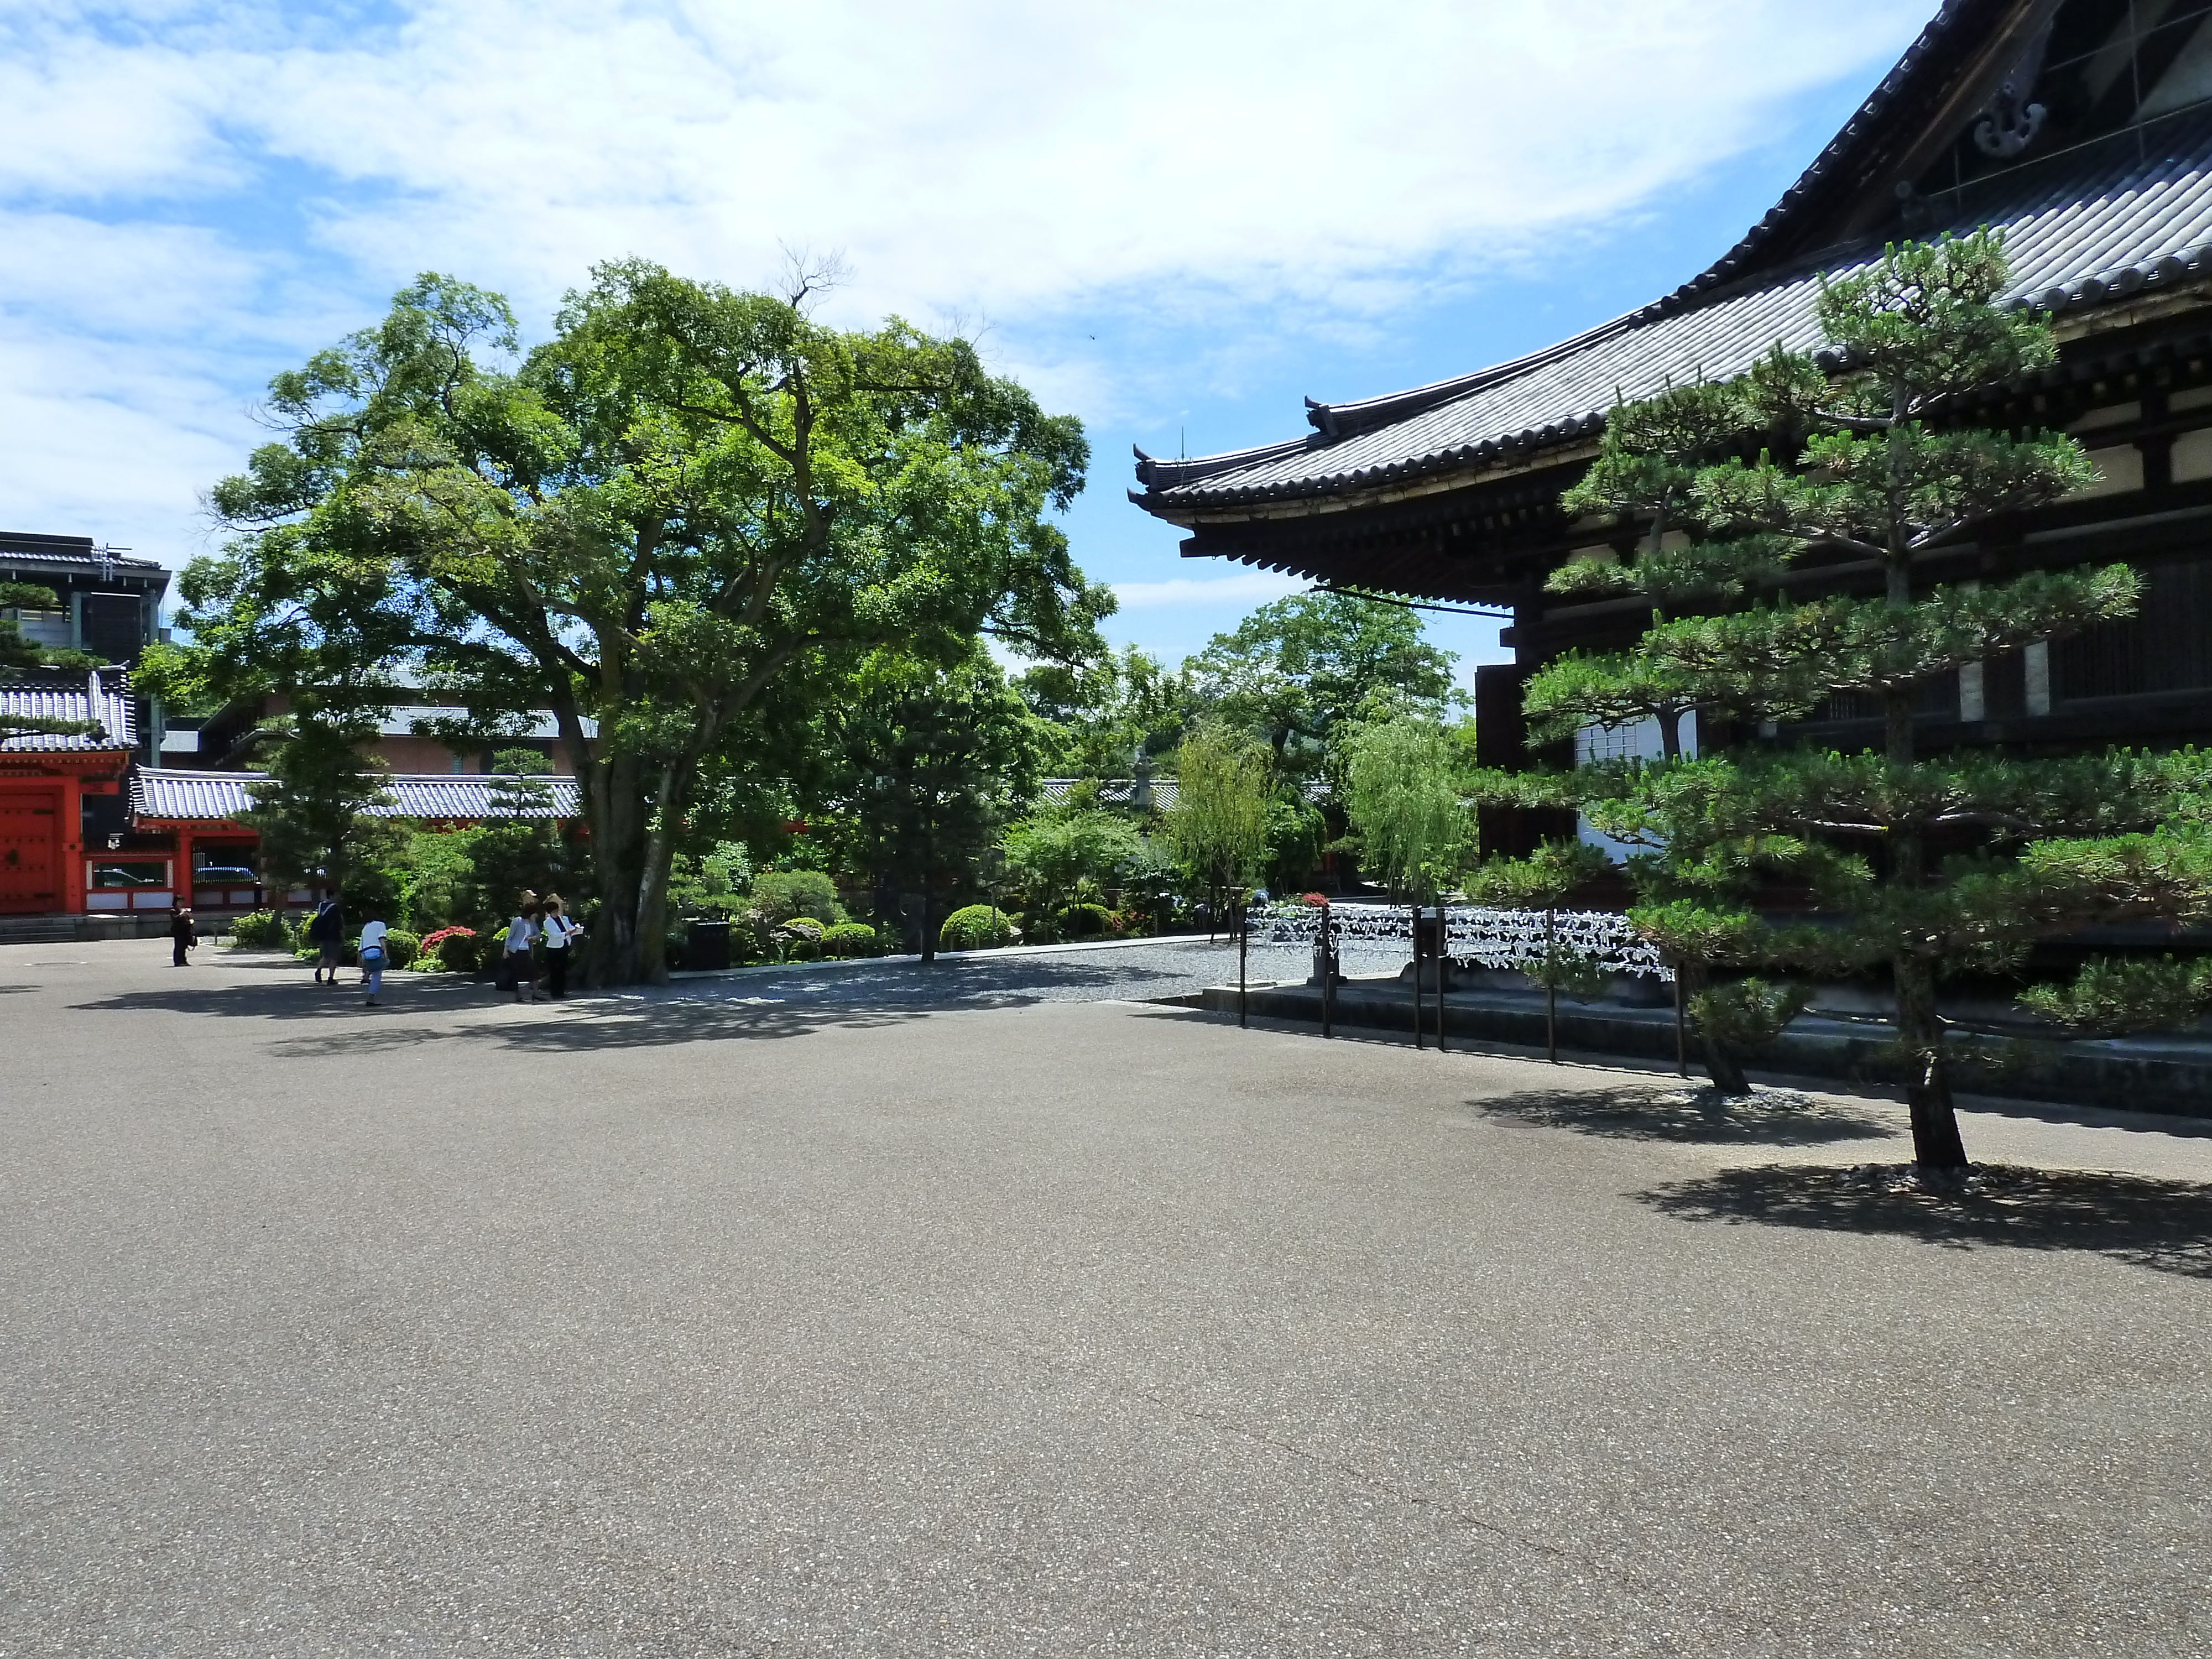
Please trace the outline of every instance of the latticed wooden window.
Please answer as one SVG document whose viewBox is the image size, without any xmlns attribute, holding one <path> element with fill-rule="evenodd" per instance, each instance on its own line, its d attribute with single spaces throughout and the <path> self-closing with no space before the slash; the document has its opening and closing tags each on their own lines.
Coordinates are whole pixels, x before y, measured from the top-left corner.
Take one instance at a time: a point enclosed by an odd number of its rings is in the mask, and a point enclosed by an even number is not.
<svg viewBox="0 0 2212 1659">
<path fill-rule="evenodd" d="M 2054 699 L 2065 702 L 2212 688 L 2212 561 L 2169 562 L 2142 568 L 2145 590 L 2138 613 L 2129 621 L 2096 628 L 2055 645 L 2051 650 Z"/>
</svg>

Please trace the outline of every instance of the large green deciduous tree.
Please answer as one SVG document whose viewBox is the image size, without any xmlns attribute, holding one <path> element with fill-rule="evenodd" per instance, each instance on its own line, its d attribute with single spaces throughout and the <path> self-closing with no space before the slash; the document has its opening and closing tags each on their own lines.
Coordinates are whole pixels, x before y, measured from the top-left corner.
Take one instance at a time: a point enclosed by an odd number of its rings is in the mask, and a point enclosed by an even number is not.
<svg viewBox="0 0 2212 1659">
<path fill-rule="evenodd" d="M 1577 805 L 1599 829 L 1655 849 L 1643 919 L 1671 949 L 1822 973 L 1880 964 L 1892 980 L 1918 1164 L 1940 1170 L 1966 1162 L 1951 1099 L 1951 1050 L 1936 993 L 1947 973 L 2014 970 L 2034 939 L 2093 921 L 2203 915 L 2212 909 L 2212 856 L 2201 819 L 2212 770 L 2200 756 L 2110 754 L 2059 760 L 1921 754 L 1916 700 L 1928 678 L 2133 612 L 2137 580 L 2124 566 L 2029 573 L 1990 586 L 1932 585 L 1928 564 L 1988 519 L 2055 502 L 2094 477 L 2080 446 L 2061 434 L 1977 429 L 1957 417 L 1966 396 L 2049 365 L 2056 349 L 2044 321 L 2000 302 L 2007 278 L 2000 240 L 1987 234 L 1903 248 L 1822 289 L 1818 311 L 1832 349 L 1818 356 L 1777 350 L 1747 375 L 1616 415 L 1595 467 L 1566 506 L 1679 526 L 1680 538 L 1648 539 L 1626 572 L 1568 577 L 1700 602 L 1660 615 L 1631 653 L 1564 664 L 1532 679 L 1528 706 L 1549 726 L 1615 725 L 1700 708 L 1741 720 L 1796 720 L 1838 694 L 1874 698 L 1883 713 L 1880 746 L 1851 755 L 1742 743 L 1723 753 L 1587 770 L 1576 780 L 1496 780 L 1499 797 Z M 1824 558 L 1866 561 L 1881 572 L 1881 594 L 1791 599 L 1773 577 Z M 1745 873 L 1762 871 L 1810 886 L 1823 914 L 1812 924 L 1773 925 L 1743 909 Z M 1767 596 L 1744 607 L 1724 602 L 1746 587 Z"/>
<path fill-rule="evenodd" d="M 888 650 L 869 659 L 829 720 L 843 763 L 842 803 L 851 822 L 850 853 L 873 877 L 880 913 L 887 921 L 911 895 L 922 959 L 934 959 L 939 928 L 957 895 L 977 887 L 980 861 L 1006 819 L 1036 791 L 1042 742 L 1037 723 L 981 647 L 948 670 Z"/>
<path fill-rule="evenodd" d="M 1295 596 L 1262 606 L 1184 664 L 1198 707 L 1216 721 L 1249 731 L 1269 745 L 1277 777 L 1313 776 L 1331 768 L 1331 742 L 1354 720 L 1413 706 L 1441 710 L 1453 696 L 1452 657 L 1424 640 L 1418 615 L 1402 606 L 1339 593 L 1318 592 Z"/>
<path fill-rule="evenodd" d="M 1193 701 L 1188 672 L 1167 668 L 1160 660 L 1133 645 L 1079 665 L 1046 663 L 1025 671 L 1018 685 L 1032 710 L 1050 726 L 1051 752 L 1047 763 L 1057 776 L 1105 780 L 1127 775 L 1141 764 L 1171 761 L 1189 717 Z"/>
<path fill-rule="evenodd" d="M 599 978 L 629 981 L 663 975 L 670 868 L 688 823 L 721 768 L 743 767 L 775 737 L 768 710 L 828 693 L 867 651 L 894 643 L 921 659 L 957 662 L 985 631 L 1041 659 L 1091 654 L 1110 597 L 1084 581 L 1050 516 L 1079 489 L 1088 451 L 1076 421 L 1047 416 L 1019 386 L 987 374 L 972 346 L 891 320 L 875 331 L 841 331 L 811 319 L 803 282 L 784 295 L 735 292 L 634 260 L 605 266 L 562 309 L 554 337 L 516 360 L 515 324 L 499 297 L 444 276 L 423 276 L 398 296 L 388 318 L 272 384 L 272 407 L 289 430 L 216 491 L 216 505 L 234 531 L 386 572 L 415 599 L 420 661 L 486 723 L 550 707 L 582 794 L 599 910 L 588 949 Z"/>
</svg>

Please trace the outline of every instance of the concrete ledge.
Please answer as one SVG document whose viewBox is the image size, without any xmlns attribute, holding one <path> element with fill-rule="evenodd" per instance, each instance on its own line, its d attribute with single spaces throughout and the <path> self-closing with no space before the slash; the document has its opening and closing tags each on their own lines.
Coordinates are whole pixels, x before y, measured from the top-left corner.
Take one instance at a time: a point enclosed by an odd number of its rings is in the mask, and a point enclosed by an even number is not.
<svg viewBox="0 0 2212 1659">
<path fill-rule="evenodd" d="M 1955 1084 L 1961 1091 L 2071 1105 L 2212 1119 L 2212 1045 L 2166 1040 L 2130 1039 L 2063 1043 L 1986 1037 L 1994 1064 L 1963 1066 Z M 1808 1078 L 1887 1090 L 1899 1082 L 1888 1027 L 1863 1025 L 1804 1016 L 1753 1058 L 1755 1066 Z M 1676 1051 L 1673 1010 L 1572 1003 L 1562 998 L 1557 1014 L 1561 1048 L 1673 1064 Z M 1541 994 L 1451 993 L 1445 1002 L 1446 1040 L 1543 1050 L 1547 1018 Z M 1412 1033 L 1411 989 L 1396 980 L 1352 981 L 1338 987 L 1334 1022 L 1351 1028 Z M 1246 1001 L 1253 1017 L 1318 1027 L 1321 1012 L 1320 988 L 1298 982 L 1250 987 Z M 1200 1005 L 1209 1012 L 1236 1014 L 1238 992 L 1230 986 L 1207 988 Z M 1425 1029 L 1434 1031 L 1435 1003 L 1425 998 Z M 1699 1069 L 1693 1035 L 1690 1060 Z"/>
</svg>

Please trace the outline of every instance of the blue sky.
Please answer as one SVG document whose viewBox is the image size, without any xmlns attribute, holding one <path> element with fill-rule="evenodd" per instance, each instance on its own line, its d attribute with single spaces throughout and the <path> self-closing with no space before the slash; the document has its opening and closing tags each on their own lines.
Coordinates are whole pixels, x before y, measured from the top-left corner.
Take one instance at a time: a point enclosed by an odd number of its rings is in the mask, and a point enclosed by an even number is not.
<svg viewBox="0 0 2212 1659">
<path fill-rule="evenodd" d="M 657 0 L 272 5 L 251 0 L 18 0 L 0 12 L 0 526 L 100 538 L 178 564 L 210 545 L 198 497 L 264 436 L 253 405 L 270 375 L 377 314 L 412 272 L 439 268 L 506 291 L 535 329 L 594 260 L 635 253 L 736 286 L 774 281 L 788 247 L 841 252 L 851 275 L 823 314 L 852 324 L 890 312 L 976 332 L 994 363 L 1088 425 L 1093 483 L 1069 522 L 1085 568 L 1124 591 L 1114 636 L 1178 658 L 1286 584 L 1176 556 L 1177 533 L 1127 505 L 1130 447 L 1208 453 L 1304 431 L 1302 397 L 1362 397 L 1451 374 L 1542 345 L 1653 297 L 1707 264 L 1773 202 L 1925 21 L 1932 0 L 1424 0 L 1360 9 L 1314 0 L 1124 0 L 1111 5 L 816 0 L 808 6 Z M 1452 619 L 1432 631 L 1472 661 L 1492 647 L 1494 626 Z"/>
</svg>

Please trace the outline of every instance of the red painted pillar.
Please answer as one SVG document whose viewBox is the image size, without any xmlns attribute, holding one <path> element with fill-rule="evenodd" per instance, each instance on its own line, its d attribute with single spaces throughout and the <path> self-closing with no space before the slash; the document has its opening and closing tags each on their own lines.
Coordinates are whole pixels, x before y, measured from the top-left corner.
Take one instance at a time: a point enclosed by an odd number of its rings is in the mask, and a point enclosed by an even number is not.
<svg viewBox="0 0 2212 1659">
<path fill-rule="evenodd" d="M 62 777 L 62 795 L 60 820 L 63 866 L 60 894 L 63 910 L 71 914 L 82 914 L 87 911 L 84 849 L 82 844 L 82 780 L 74 773 L 64 773 Z"/>
<path fill-rule="evenodd" d="M 173 895 L 177 903 L 188 907 L 194 902 L 192 889 L 192 861 L 193 837 L 190 830 L 179 830 L 176 837 L 176 860 L 172 872 Z"/>
</svg>

